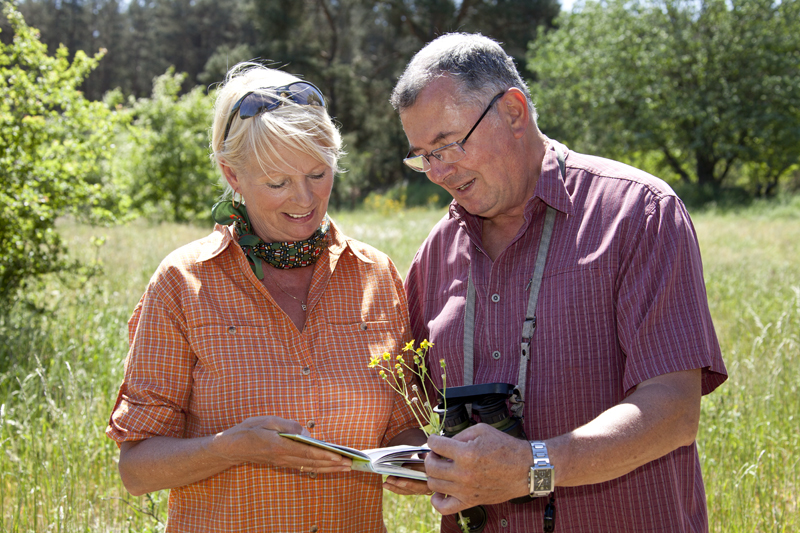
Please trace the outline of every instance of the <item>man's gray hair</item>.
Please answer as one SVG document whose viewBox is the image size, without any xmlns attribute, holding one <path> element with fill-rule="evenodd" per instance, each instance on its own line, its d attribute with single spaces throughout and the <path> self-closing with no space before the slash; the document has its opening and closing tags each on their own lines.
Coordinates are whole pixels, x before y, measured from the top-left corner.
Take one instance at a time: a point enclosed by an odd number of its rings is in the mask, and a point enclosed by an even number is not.
<svg viewBox="0 0 800 533">
<path fill-rule="evenodd" d="M 428 44 L 414 56 L 399 79 L 393 91 L 390 101 L 395 110 L 400 112 L 414 105 L 419 94 L 434 80 L 444 76 L 452 78 L 459 88 L 460 95 L 466 102 L 480 101 L 491 97 L 512 87 L 518 88 L 525 94 L 534 117 L 536 116 L 529 89 L 518 72 L 513 60 L 503 49 L 497 41 L 479 34 L 457 33 L 449 33 L 439 37 Z"/>
</svg>

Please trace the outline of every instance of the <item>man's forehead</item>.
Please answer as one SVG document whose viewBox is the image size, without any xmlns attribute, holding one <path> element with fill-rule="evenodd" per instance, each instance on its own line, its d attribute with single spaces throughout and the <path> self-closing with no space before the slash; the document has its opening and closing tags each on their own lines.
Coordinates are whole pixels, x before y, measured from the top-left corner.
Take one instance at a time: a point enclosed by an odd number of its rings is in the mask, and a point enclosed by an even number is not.
<svg viewBox="0 0 800 533">
<path fill-rule="evenodd" d="M 462 99 L 447 85 L 454 83 L 450 80 L 439 79 L 433 82 L 420 93 L 414 104 L 400 113 L 401 120 L 412 150 L 425 146 L 435 145 L 447 140 L 452 140 L 453 136 L 463 133 L 464 123 L 464 116 L 469 108 Z"/>
</svg>

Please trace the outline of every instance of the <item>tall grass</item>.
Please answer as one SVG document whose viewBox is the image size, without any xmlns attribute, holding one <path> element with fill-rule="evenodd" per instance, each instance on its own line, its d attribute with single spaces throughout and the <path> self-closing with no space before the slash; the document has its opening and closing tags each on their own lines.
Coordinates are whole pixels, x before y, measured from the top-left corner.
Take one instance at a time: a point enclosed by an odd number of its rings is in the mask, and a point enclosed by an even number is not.
<svg viewBox="0 0 800 533">
<path fill-rule="evenodd" d="M 717 391 L 703 400 L 703 414 L 698 438 L 704 470 L 712 530 L 720 532 L 791 532 L 800 530 L 800 455 L 800 279 L 800 205 L 797 210 L 778 209 L 771 212 L 759 205 L 744 213 L 704 213 L 695 217 L 695 225 L 701 240 L 710 305 L 730 377 Z"/>
<path fill-rule="evenodd" d="M 166 510 L 166 490 L 135 499 L 124 492 L 116 472 L 117 447 L 103 434 L 122 374 L 122 364 L 127 348 L 126 320 L 158 263 L 172 249 L 208 233 L 208 228 L 138 223 L 125 227 L 102 229 L 66 224 L 59 229 L 68 239 L 72 253 L 85 258 L 98 257 L 105 269 L 101 275 L 78 283 L 53 277 L 33 294 L 47 311 L 38 314 L 23 308 L 0 323 L 0 531 L 19 532 L 161 532 Z M 713 532 L 788 532 L 800 529 L 798 502 L 798 469 L 800 394 L 800 205 L 774 210 L 756 207 L 739 212 L 701 212 L 693 215 L 702 247 L 710 305 L 730 374 L 728 382 L 704 400 L 699 440 Z M 398 213 L 338 213 L 333 217 L 346 233 L 391 254 L 401 273 L 405 273 L 416 249 L 432 225 L 443 215 L 444 210 L 411 210 Z M 386 496 L 385 505 L 387 525 L 391 533 L 425 533 L 438 531 L 438 519 L 425 498 Z M 106 238 L 98 249 L 90 244 L 92 235 Z"/>
</svg>

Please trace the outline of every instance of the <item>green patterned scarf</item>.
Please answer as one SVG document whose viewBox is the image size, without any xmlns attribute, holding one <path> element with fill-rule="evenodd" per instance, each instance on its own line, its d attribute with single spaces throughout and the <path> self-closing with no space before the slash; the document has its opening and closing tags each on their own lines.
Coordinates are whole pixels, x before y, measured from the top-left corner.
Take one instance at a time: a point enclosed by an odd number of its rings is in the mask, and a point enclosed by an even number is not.
<svg viewBox="0 0 800 533">
<path fill-rule="evenodd" d="M 275 268 L 288 269 L 309 266 L 314 264 L 328 245 L 326 237 L 331 224 L 326 213 L 320 226 L 309 239 L 295 242 L 279 242 L 267 243 L 253 233 L 250 221 L 244 203 L 235 208 L 231 201 L 222 201 L 212 206 L 212 215 L 215 222 L 226 226 L 233 224 L 238 238 L 238 243 L 244 252 L 257 279 L 263 279 L 264 275 L 261 263 L 258 259 L 262 259 Z"/>
</svg>

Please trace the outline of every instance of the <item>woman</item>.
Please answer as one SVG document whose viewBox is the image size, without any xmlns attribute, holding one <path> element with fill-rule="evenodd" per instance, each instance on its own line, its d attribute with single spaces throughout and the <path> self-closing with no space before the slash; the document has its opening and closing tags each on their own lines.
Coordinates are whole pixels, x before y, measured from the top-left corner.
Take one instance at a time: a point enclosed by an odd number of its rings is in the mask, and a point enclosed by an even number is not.
<svg viewBox="0 0 800 533">
<path fill-rule="evenodd" d="M 402 284 L 395 268 L 385 254 L 344 236 L 326 214 L 342 141 L 324 106 L 324 97 L 315 86 L 283 72 L 248 63 L 234 66 L 216 100 L 211 148 L 232 198 L 214 206 L 213 215 L 218 223 L 213 233 L 170 254 L 159 267 L 129 321 L 130 345 L 124 380 L 106 434 L 120 444 L 119 472 L 126 488 L 136 495 L 167 488 L 171 489 L 167 530 L 192 532 L 255 531 L 383 531 L 380 476 L 351 471 L 349 459 L 281 437 L 278 432 L 308 435 L 361 450 L 403 443 L 419 444 L 425 441 L 404 401 L 367 366 L 371 354 L 399 353 L 408 336 L 408 316 Z"/>
</svg>

